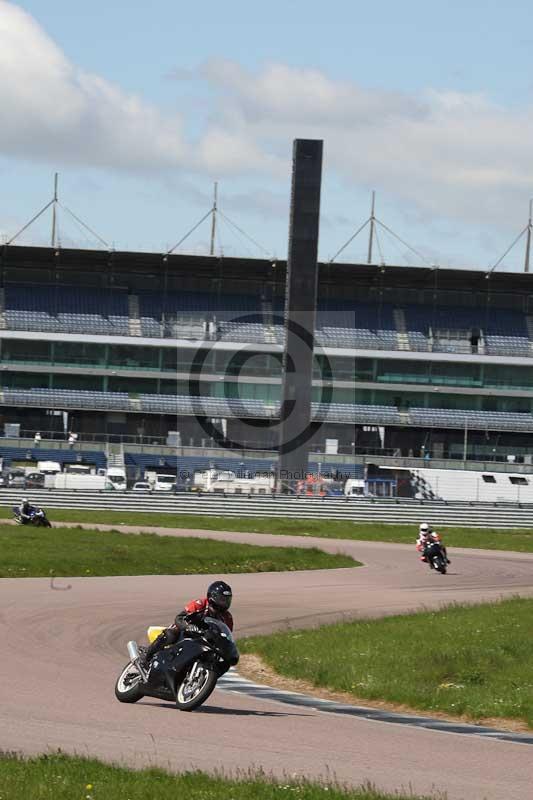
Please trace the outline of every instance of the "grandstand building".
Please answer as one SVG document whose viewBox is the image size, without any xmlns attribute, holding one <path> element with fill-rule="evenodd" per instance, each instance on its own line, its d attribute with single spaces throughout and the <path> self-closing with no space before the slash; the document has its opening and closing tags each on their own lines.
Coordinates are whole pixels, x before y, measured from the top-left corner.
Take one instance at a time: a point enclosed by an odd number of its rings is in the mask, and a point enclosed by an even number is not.
<svg viewBox="0 0 533 800">
<path fill-rule="evenodd" d="M 179 468 L 179 446 L 199 448 L 195 465 L 206 466 L 205 447 L 216 445 L 230 451 L 248 452 L 251 465 L 273 464 L 278 438 L 286 267 L 282 261 L 6 246 L 0 252 L 1 422 L 19 424 L 22 437 L 44 436 L 41 449 L 74 430 L 80 443 L 102 443 L 78 449 L 82 459 L 102 460 L 108 443 L 123 444 L 132 477 L 138 477 L 160 446 L 159 467 Z M 319 265 L 311 451 L 323 455 L 329 439 L 330 463 L 343 462 L 348 475 L 358 453 L 375 453 L 432 458 L 487 459 L 531 463 L 533 444 L 533 279 L 527 274 L 352 264 L 323 263 Z M 38 460 L 28 442 L 21 453 L 2 451 L 6 459 Z M 150 457 L 141 457 L 144 445 L 153 443 Z M 310 457 L 316 468 L 321 455 Z"/>
</svg>

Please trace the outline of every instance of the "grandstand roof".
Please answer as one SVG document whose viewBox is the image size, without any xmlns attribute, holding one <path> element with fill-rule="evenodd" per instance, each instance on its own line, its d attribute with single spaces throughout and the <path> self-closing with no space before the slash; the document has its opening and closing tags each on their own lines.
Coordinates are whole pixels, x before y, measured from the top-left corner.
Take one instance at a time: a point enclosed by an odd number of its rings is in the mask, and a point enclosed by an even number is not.
<svg viewBox="0 0 533 800">
<path fill-rule="evenodd" d="M 18 282 L 41 283 L 55 280 L 79 282 L 89 281 L 91 285 L 126 286 L 132 278 L 156 280 L 161 287 L 165 279 L 186 274 L 199 279 L 205 278 L 244 281 L 285 281 L 286 260 L 256 259 L 198 255 L 171 254 L 77 249 L 58 249 L 49 247 L 3 246 L 0 250 L 0 269 L 4 283 L 14 279 Z M 389 288 L 427 289 L 436 286 L 441 289 L 483 292 L 490 286 L 490 292 L 527 294 L 533 291 L 533 274 L 475 270 L 387 265 L 383 266 L 326 262 L 319 265 L 320 272 L 319 279 L 323 284 L 351 284 L 355 277 L 362 285 L 373 286 L 385 285 Z"/>
</svg>

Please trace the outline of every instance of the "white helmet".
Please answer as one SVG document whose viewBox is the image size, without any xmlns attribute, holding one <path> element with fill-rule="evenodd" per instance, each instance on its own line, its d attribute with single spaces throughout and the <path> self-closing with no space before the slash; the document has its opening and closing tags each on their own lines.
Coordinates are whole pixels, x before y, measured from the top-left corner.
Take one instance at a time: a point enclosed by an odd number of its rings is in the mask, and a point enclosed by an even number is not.
<svg viewBox="0 0 533 800">
<path fill-rule="evenodd" d="M 426 523 L 421 523 L 419 527 L 419 530 L 420 534 L 427 534 L 431 531 L 430 526 Z"/>
</svg>

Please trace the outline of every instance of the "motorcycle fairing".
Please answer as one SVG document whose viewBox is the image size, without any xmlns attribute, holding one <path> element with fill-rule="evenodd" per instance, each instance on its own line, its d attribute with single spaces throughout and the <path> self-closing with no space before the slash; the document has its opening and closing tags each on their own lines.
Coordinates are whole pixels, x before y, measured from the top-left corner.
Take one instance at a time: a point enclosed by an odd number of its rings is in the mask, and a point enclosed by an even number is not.
<svg viewBox="0 0 533 800">
<path fill-rule="evenodd" d="M 176 686 L 181 681 L 183 674 L 192 663 L 200 658 L 202 654 L 211 650 L 203 643 L 195 639 L 185 638 L 180 640 L 178 644 L 165 648 L 156 654 L 153 658 L 147 683 L 143 685 L 143 691 L 147 694 L 151 691 L 158 692 L 171 693 L 174 700 L 176 693 Z"/>
</svg>

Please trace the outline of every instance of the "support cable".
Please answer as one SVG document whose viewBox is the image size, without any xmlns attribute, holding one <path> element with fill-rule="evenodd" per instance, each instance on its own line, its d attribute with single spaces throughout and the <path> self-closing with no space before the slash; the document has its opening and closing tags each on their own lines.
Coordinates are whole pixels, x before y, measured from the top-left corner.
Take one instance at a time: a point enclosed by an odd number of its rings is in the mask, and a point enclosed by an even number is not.
<svg viewBox="0 0 533 800">
<path fill-rule="evenodd" d="M 60 201 L 56 201 L 60 208 L 67 212 L 74 220 L 93 236 L 108 249 L 110 250 L 114 249 L 110 245 L 89 226 L 67 207 L 63 205 Z"/>
<path fill-rule="evenodd" d="M 266 255 L 269 259 L 272 255 L 263 247 L 243 230 L 235 223 L 223 212 L 218 208 L 218 213 L 225 221 L 231 225 L 243 236 L 247 239 Z"/>
<path fill-rule="evenodd" d="M 399 258 L 408 266 L 410 262 L 405 253 L 399 245 L 395 238 L 387 234 L 387 240 L 393 247 Z M 377 226 L 376 229 L 377 232 Z"/>
<path fill-rule="evenodd" d="M 29 227 L 51 206 L 56 202 L 54 198 L 52 198 L 31 220 L 27 223 L 10 239 L 6 242 L 6 246 L 10 245 Z"/>
<path fill-rule="evenodd" d="M 380 220 L 376 218 L 375 221 L 389 233 L 397 239 L 427 265 L 432 266 L 423 255 L 418 251 L 412 247 Z"/>
<path fill-rule="evenodd" d="M 493 266 L 489 269 L 487 274 L 491 274 L 499 265 L 503 260 L 515 246 L 522 237 L 528 230 L 528 226 L 526 226 L 518 235 L 502 256 L 498 260 Z"/>
<path fill-rule="evenodd" d="M 213 214 L 213 208 L 211 208 L 181 239 L 170 249 L 166 253 L 167 256 L 171 254 L 202 224 L 209 216 Z M 218 213 L 220 214 L 220 210 Z"/>
<path fill-rule="evenodd" d="M 368 218 L 352 236 L 348 240 L 335 254 L 329 261 L 330 264 L 334 262 L 335 260 L 349 245 L 362 231 L 370 222 L 372 218 Z"/>
<path fill-rule="evenodd" d="M 380 259 L 381 264 L 385 264 L 385 262 L 379 236 L 378 233 L 377 228 L 374 229 L 374 234 L 376 241 Z"/>
</svg>

